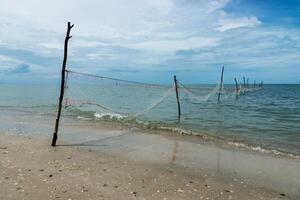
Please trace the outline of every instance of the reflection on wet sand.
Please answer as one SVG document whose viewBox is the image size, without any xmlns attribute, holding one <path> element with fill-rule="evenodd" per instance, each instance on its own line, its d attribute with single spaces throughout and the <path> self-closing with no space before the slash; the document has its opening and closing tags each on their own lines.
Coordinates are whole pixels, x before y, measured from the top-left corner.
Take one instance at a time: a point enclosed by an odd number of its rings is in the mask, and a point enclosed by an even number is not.
<svg viewBox="0 0 300 200">
<path fill-rule="evenodd" d="M 249 182 L 281 192 L 300 196 L 299 186 L 300 184 L 300 161 L 295 159 L 290 159 L 278 157 L 273 157 L 256 153 L 234 149 L 223 148 L 212 144 L 205 144 L 201 141 L 197 142 L 190 142 L 185 140 L 183 136 L 165 136 L 158 134 L 151 134 L 136 130 L 128 133 L 108 138 L 105 136 L 101 140 L 101 131 L 93 136 L 100 138 L 93 141 L 89 140 L 88 143 L 102 145 L 104 146 L 89 146 L 97 150 L 119 154 L 135 160 L 140 160 L 169 165 L 171 160 L 171 165 L 176 165 L 183 166 L 191 172 L 203 169 L 208 170 L 217 175 L 227 175 L 245 178 Z M 67 142 L 71 140 L 70 136 L 76 134 L 76 138 L 83 136 L 80 140 L 84 140 L 84 134 L 80 133 L 69 133 L 65 135 Z M 105 135 L 109 133 L 107 130 Z"/>
</svg>

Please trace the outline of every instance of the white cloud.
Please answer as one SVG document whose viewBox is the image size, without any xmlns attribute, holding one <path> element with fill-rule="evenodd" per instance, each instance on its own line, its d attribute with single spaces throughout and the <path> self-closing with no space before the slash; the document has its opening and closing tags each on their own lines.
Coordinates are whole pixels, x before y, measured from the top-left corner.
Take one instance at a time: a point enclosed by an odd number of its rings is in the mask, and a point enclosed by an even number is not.
<svg viewBox="0 0 300 200">
<path fill-rule="evenodd" d="M 194 49 L 206 47 L 214 46 L 218 45 L 219 38 L 207 37 L 191 37 L 186 39 L 168 40 L 147 41 L 145 42 L 133 44 L 128 47 L 135 49 L 160 52 L 174 52 L 180 50 Z"/>
<path fill-rule="evenodd" d="M 77 48 L 90 47 L 96 47 L 100 45 L 104 46 L 107 44 L 105 43 L 94 41 L 92 41 L 80 39 L 76 39 L 76 42 L 69 45 L 72 45 L 72 48 Z M 41 47 L 45 47 L 46 49 L 55 50 L 63 50 L 64 46 L 64 43 L 57 41 L 54 41 L 52 42 L 41 43 L 40 45 Z"/>
<path fill-rule="evenodd" d="M 75 23 L 75 26 L 80 27 L 73 31 L 78 34 L 87 35 L 95 34 L 93 35 L 106 35 L 106 32 L 110 34 L 109 37 L 121 36 L 121 33 L 127 33 L 141 30 L 142 28 L 150 29 L 153 27 L 147 27 L 147 21 L 151 20 L 154 18 L 159 19 L 159 18 L 167 15 L 172 8 L 174 2 L 170 0 L 134 0 L 126 1 L 118 0 L 104 1 L 92 0 L 88 1 L 84 0 L 79 0 L 75 1 L 71 0 L 54 0 L 50 1 L 30 0 L 25 1 L 13 0 L 0 0 L 0 13 L 16 17 L 25 23 L 43 30 L 49 30 L 59 32 L 65 32 L 65 23 L 70 20 Z"/>
<path fill-rule="evenodd" d="M 221 18 L 220 18 L 216 28 L 214 29 L 221 32 L 223 32 L 229 30 L 241 28 L 246 27 L 254 27 L 262 24 L 263 23 L 254 16 L 246 17 L 238 17 L 232 18 L 234 17 L 229 17 L 225 14 L 223 14 Z"/>
<path fill-rule="evenodd" d="M 16 61 L 16 60 L 6 56 L 2 55 L 0 55 L 0 61 Z"/>
<path fill-rule="evenodd" d="M 91 60 L 95 60 L 108 59 L 115 59 L 115 55 L 112 53 L 110 53 L 106 52 L 108 53 L 102 52 L 104 53 L 91 53 L 86 55 L 87 59 Z"/>
<path fill-rule="evenodd" d="M 39 45 L 48 49 L 55 50 L 63 50 L 63 45 L 62 43 L 54 42 L 51 42 L 47 43 L 43 43 Z"/>
<path fill-rule="evenodd" d="M 212 1 L 207 1 L 208 5 L 208 8 L 205 10 L 208 12 L 212 12 L 214 11 L 222 8 L 232 0 L 214 0 Z"/>
<path fill-rule="evenodd" d="M 9 56 L 3 55 L 0 54 L 0 68 L 9 68 L 11 66 L 18 65 L 16 64 L 20 64 L 24 61 L 17 59 L 13 58 Z"/>
<path fill-rule="evenodd" d="M 100 45 L 105 46 L 106 44 L 106 43 L 95 41 L 85 40 L 81 39 L 77 39 L 75 43 L 72 44 L 73 46 L 78 48 L 83 47 L 96 47 Z"/>
</svg>

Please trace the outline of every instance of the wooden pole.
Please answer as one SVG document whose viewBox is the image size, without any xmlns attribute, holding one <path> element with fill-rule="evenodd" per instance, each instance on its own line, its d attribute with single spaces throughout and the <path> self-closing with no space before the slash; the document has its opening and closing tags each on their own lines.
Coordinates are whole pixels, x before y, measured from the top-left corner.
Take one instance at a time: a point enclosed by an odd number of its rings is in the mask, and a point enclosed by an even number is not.
<svg viewBox="0 0 300 200">
<path fill-rule="evenodd" d="M 236 94 L 237 96 L 239 91 L 237 79 L 235 77 L 234 81 L 235 80 Z"/>
<path fill-rule="evenodd" d="M 245 89 L 246 85 L 246 82 L 245 77 L 243 77 L 244 87 Z"/>
<path fill-rule="evenodd" d="M 256 87 L 256 79 L 254 82 L 254 90 Z"/>
<path fill-rule="evenodd" d="M 55 129 L 53 135 L 52 142 L 51 146 L 55 147 L 56 145 L 58 128 L 61 114 L 62 104 L 64 95 L 65 83 L 65 79 L 66 67 L 68 51 L 68 43 L 69 39 L 73 36 L 70 36 L 70 32 L 74 25 L 74 23 L 72 26 L 70 22 L 68 22 L 67 32 L 66 34 L 64 46 L 64 55 L 62 67 L 61 76 L 61 84 L 59 101 L 58 110 L 55 126 Z"/>
<path fill-rule="evenodd" d="M 178 115 L 180 118 L 181 114 L 181 110 L 179 98 L 178 87 L 177 78 L 176 80 L 176 75 L 174 75 L 174 79 L 175 87 L 176 96 L 178 108 Z"/>
<path fill-rule="evenodd" d="M 223 79 L 224 69 L 224 65 L 222 68 L 221 79 L 219 89 L 218 99 L 218 103 L 220 103 L 220 99 L 221 91 L 223 84 Z"/>
</svg>

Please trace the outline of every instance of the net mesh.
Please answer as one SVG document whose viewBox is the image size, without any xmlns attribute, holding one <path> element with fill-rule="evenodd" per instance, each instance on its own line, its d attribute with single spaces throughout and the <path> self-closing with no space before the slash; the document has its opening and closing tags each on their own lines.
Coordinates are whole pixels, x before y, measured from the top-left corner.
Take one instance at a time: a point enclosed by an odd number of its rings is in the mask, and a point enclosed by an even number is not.
<svg viewBox="0 0 300 200">
<path fill-rule="evenodd" d="M 64 102 L 65 108 L 69 108 L 71 109 L 75 107 L 83 111 L 97 111 L 96 115 L 100 115 L 104 113 L 109 114 L 118 114 L 124 116 L 133 116 L 135 117 L 143 115 L 159 106 L 159 105 L 174 92 L 174 85 L 167 85 L 149 84 L 106 77 L 76 72 L 68 70 L 66 77 L 67 78 Z"/>
<path fill-rule="evenodd" d="M 224 100 L 235 98 L 241 95 L 245 95 L 245 94 L 259 90 L 263 87 L 260 86 L 256 87 L 244 87 L 240 85 L 236 88 L 237 87 L 226 87 L 225 88 L 224 83 L 220 83 L 214 86 L 210 87 L 192 87 L 182 84 L 184 83 L 179 82 L 179 85 L 181 89 L 180 91 L 183 96 L 184 96 L 190 101 L 194 103 L 198 103 L 205 102 L 216 99 L 220 93 L 221 98 Z"/>
</svg>

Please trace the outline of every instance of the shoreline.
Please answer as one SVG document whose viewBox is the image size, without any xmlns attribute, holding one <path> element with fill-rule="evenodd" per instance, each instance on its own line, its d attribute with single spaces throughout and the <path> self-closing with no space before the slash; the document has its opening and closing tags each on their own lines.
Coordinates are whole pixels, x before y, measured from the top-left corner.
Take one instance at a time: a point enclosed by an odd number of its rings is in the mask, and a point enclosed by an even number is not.
<svg viewBox="0 0 300 200">
<path fill-rule="evenodd" d="M 0 180 L 2 191 L 0 194 L 1 199 L 73 199 L 166 199 L 183 199 L 291 199 L 297 199 L 289 194 L 277 192 L 255 185 L 240 177 L 231 177 L 223 174 L 201 169 L 196 170 L 188 167 L 179 165 L 175 162 L 167 163 L 155 163 L 128 157 L 113 153 L 113 154 L 88 148 L 83 148 L 79 146 L 61 145 L 55 148 L 49 146 L 50 140 L 43 137 L 14 136 L 1 134 L 0 137 L 1 172 L 3 175 Z M 172 157 L 171 160 L 175 160 L 179 158 Z"/>
<path fill-rule="evenodd" d="M 183 136 L 189 141 L 193 141 L 188 138 L 197 138 L 194 140 L 202 140 L 205 142 L 219 145 L 222 147 L 226 147 L 231 148 L 235 150 L 254 152 L 262 154 L 266 154 L 273 157 L 279 157 L 300 160 L 300 154 L 284 151 L 280 149 L 276 149 L 258 145 L 250 142 L 243 138 L 239 138 L 227 136 L 223 136 L 212 134 L 205 132 L 199 132 L 187 129 L 181 127 L 163 126 L 159 125 L 155 123 L 142 121 L 138 119 L 132 119 L 121 116 L 122 121 L 119 118 L 120 116 L 111 115 L 107 116 L 105 115 L 100 118 L 89 118 L 78 116 L 77 117 L 67 114 L 64 120 L 73 123 L 79 122 L 78 123 L 88 127 L 90 123 L 93 126 L 98 126 L 107 125 L 111 127 L 116 126 L 120 128 L 133 129 L 138 129 L 143 132 L 145 132 L 157 134 L 161 134 L 166 136 L 170 135 L 172 136 L 174 135 Z M 36 117 L 40 120 L 41 118 L 45 118 L 50 119 L 54 122 L 55 114 L 51 115 L 48 113 L 31 113 L 31 111 L 26 111 L 18 110 L 13 111 L 9 110 L 8 112 L 22 113 L 27 114 L 29 112 L 30 116 Z"/>
<path fill-rule="evenodd" d="M 211 144 L 216 145 L 220 145 L 220 147 L 230 148 L 234 150 L 248 151 L 251 153 L 256 153 L 264 155 L 268 155 L 274 157 L 280 157 L 290 159 L 300 160 L 300 154 L 293 153 L 277 149 L 271 148 L 267 148 L 262 146 L 256 145 L 242 138 L 228 137 L 220 136 L 208 133 L 198 132 L 180 127 L 164 126 L 158 126 L 158 124 L 150 122 L 145 122 L 138 119 L 134 119 L 135 123 L 131 123 L 132 119 L 128 119 L 127 120 L 125 116 L 123 121 L 119 120 L 114 120 L 115 116 L 106 116 L 103 118 L 89 118 L 77 116 L 77 117 L 67 115 L 66 119 L 61 119 L 73 123 L 77 122 L 85 126 L 90 124 L 93 126 L 102 126 L 105 124 L 111 127 L 115 126 L 121 128 L 134 129 L 138 129 L 144 132 L 164 135 L 165 136 L 171 135 L 172 136 L 184 136 L 185 140 L 191 141 L 195 138 L 197 141 Z M 50 118 L 53 122 L 56 115 L 48 113 L 32 113 L 32 111 L 18 110 L 9 110 L 13 112 L 28 114 L 30 111 L 30 116 L 37 117 L 39 121 L 42 118 Z M 107 121 L 106 117 L 110 118 Z M 193 139 L 190 140 L 189 136 Z"/>
</svg>

